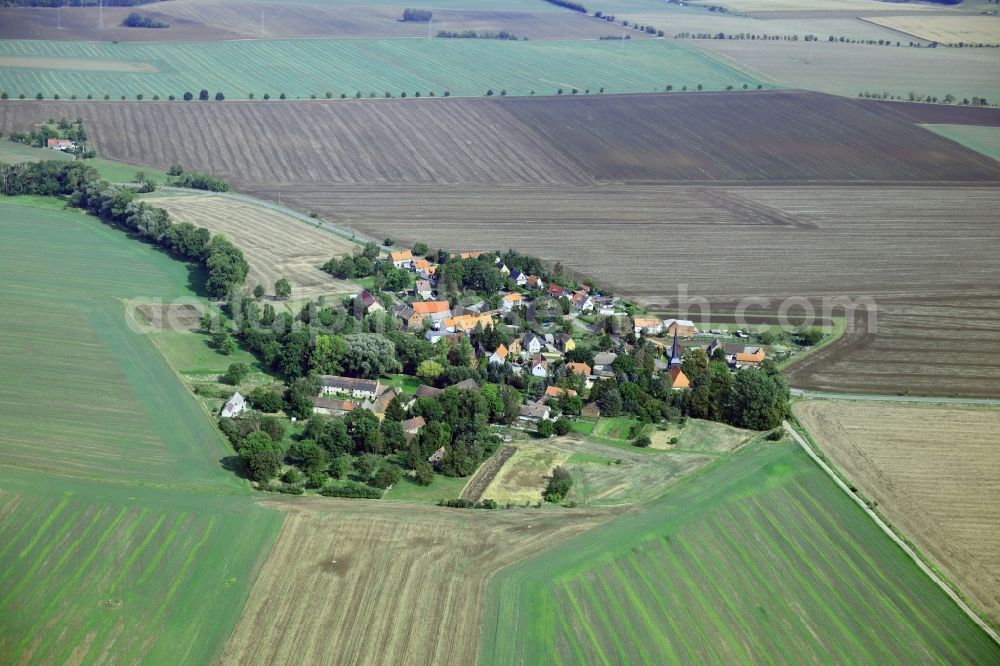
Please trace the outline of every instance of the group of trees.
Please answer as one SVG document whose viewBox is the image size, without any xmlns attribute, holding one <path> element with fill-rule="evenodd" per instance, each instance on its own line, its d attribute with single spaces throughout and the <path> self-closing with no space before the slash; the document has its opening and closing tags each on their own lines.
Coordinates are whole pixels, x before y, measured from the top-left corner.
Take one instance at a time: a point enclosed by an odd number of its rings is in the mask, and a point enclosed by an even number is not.
<svg viewBox="0 0 1000 666">
<path fill-rule="evenodd" d="M 403 10 L 402 19 L 405 22 L 429 22 L 432 18 L 432 12 L 427 10 L 408 8 Z"/>
<path fill-rule="evenodd" d="M 142 15 L 137 12 L 130 12 L 121 23 L 121 27 L 136 28 L 150 28 L 161 29 L 170 28 L 169 23 L 155 19 L 151 17 Z"/>
<path fill-rule="evenodd" d="M 171 178 L 170 184 L 177 187 L 182 187 L 217 192 L 227 192 L 230 186 L 223 180 L 212 175 L 195 171 L 186 171 L 180 165 L 174 164 L 167 173 Z"/>
<path fill-rule="evenodd" d="M 587 13 L 586 7 L 580 3 L 569 0 L 546 0 L 546 2 L 561 7 L 574 11 L 583 13 Z"/>
<path fill-rule="evenodd" d="M 86 143 L 88 136 L 83 124 L 82 118 L 77 118 L 73 122 L 63 116 L 57 123 L 53 118 L 49 118 L 47 123 L 39 126 L 29 132 L 12 132 L 9 136 L 10 140 L 39 148 L 46 147 L 48 139 L 53 138 L 67 139 L 75 143 L 75 148 L 72 152 L 80 158 L 90 158 L 95 156 L 94 150 L 87 150 Z M 7 93 L 3 93 L 3 99 L 8 99 Z"/>
</svg>

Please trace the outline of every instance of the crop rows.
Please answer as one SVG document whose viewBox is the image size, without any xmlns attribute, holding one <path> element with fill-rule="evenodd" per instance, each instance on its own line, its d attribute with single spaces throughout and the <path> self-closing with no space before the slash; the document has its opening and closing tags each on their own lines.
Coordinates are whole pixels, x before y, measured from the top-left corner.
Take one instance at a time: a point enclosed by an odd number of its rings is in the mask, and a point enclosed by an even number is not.
<svg viewBox="0 0 1000 666">
<path fill-rule="evenodd" d="M 339 94 L 407 94 L 481 96 L 491 89 L 511 95 L 555 94 L 561 87 L 568 96 L 572 91 L 645 92 L 660 90 L 668 83 L 693 89 L 699 84 L 711 90 L 757 83 L 756 79 L 693 49 L 661 40 L 636 40 L 623 49 L 619 44 L 596 40 L 564 41 L 509 41 L 473 39 L 380 39 L 318 40 L 250 40 L 182 43 L 109 44 L 105 42 L 0 41 L 0 57 L 5 65 L 0 72 L 0 89 L 14 95 L 87 96 L 135 99 L 137 95 L 180 98 L 185 91 L 222 91 L 228 99 L 245 99 L 253 92 L 258 99 L 267 93 L 276 98 L 283 93 L 294 99 L 334 92 Z M 100 63 L 113 61 L 153 71 L 101 71 Z M 57 62 L 38 63 L 37 58 L 58 58 Z M 255 65 L 266 61 L 266 69 Z"/>
<path fill-rule="evenodd" d="M 487 605 L 487 635 L 480 658 L 483 663 L 810 663 L 855 663 L 943 661 L 986 663 L 999 657 L 1000 648 L 968 620 L 866 516 L 793 445 L 756 446 L 708 472 L 680 484 L 641 514 L 623 517 L 603 530 L 584 535 L 501 574 L 491 584 Z"/>
<path fill-rule="evenodd" d="M 1000 423 L 1000 410 L 922 405 L 876 405 L 860 402 L 817 401 L 796 405 L 795 413 L 830 460 L 869 498 L 877 502 L 881 512 L 959 585 L 964 595 L 996 621 L 1000 616 L 1000 591 L 995 584 L 1000 568 L 995 555 L 1000 548 L 1000 454 L 993 442 Z"/>
</svg>

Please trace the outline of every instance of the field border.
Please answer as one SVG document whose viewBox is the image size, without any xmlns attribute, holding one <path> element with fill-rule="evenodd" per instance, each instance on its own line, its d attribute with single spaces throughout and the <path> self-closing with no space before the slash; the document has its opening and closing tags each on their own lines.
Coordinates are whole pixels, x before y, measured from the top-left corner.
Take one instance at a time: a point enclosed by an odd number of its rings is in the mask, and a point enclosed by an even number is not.
<svg viewBox="0 0 1000 666">
<path fill-rule="evenodd" d="M 983 620 L 962 598 L 956 590 L 924 560 L 922 556 L 912 547 L 860 497 L 850 489 L 838 473 L 817 454 L 797 430 L 786 419 L 781 425 L 819 467 L 832 479 L 837 486 L 861 508 L 890 539 L 963 611 L 968 618 L 988 635 L 996 644 L 1000 646 L 1000 637 L 991 625 Z M 809 432 L 802 428 L 807 437 Z"/>
</svg>

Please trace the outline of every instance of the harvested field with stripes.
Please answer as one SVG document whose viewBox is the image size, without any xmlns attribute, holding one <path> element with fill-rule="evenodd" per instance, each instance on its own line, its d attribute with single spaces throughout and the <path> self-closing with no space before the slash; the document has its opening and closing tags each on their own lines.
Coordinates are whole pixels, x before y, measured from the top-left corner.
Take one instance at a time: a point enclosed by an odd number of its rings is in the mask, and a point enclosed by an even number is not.
<svg viewBox="0 0 1000 666">
<path fill-rule="evenodd" d="M 1000 660 L 1000 647 L 958 610 L 951 600 L 794 444 L 754 445 L 707 471 L 682 482 L 640 512 L 622 515 L 612 522 L 502 572 L 489 583 L 480 663 L 749 663 L 759 661 L 800 663 L 911 663 L 940 661 L 985 664 Z"/>
<path fill-rule="evenodd" d="M 250 272 L 245 283 L 250 288 L 261 283 L 270 295 L 277 280 L 284 277 L 291 283 L 294 298 L 313 298 L 319 295 L 338 295 L 358 292 L 357 286 L 349 281 L 337 280 L 319 268 L 332 257 L 351 253 L 360 247 L 357 243 L 271 208 L 219 194 L 185 194 L 169 193 L 143 197 L 150 204 L 166 209 L 175 222 L 188 222 L 206 228 L 214 234 L 222 234 L 242 250 L 250 266 Z"/>
<path fill-rule="evenodd" d="M 589 511 L 477 511 L 381 504 L 365 501 L 291 501 L 268 503 L 287 513 L 281 533 L 250 595 L 249 600 L 222 656 L 221 664 L 264 665 L 294 661 L 305 663 L 397 664 L 403 661 L 416 664 L 466 665 L 475 662 L 482 625 L 482 602 L 488 577 L 530 555 L 598 525 L 607 516 Z"/>
<path fill-rule="evenodd" d="M 972 606 L 985 612 L 994 625 L 1000 624 L 1000 504 L 1000 450 L 996 445 L 996 434 L 1000 429 L 1000 409 L 908 404 L 878 404 L 844 401 L 811 401 L 797 404 L 793 412 L 831 462 L 868 498 L 877 502 L 879 511 L 953 582 Z"/>
</svg>

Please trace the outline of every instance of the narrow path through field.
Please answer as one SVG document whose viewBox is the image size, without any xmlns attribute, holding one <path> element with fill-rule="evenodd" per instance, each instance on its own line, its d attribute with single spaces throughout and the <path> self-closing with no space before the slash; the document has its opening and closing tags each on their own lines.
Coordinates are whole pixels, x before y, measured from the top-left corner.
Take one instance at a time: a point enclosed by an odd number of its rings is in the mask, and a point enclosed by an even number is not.
<svg viewBox="0 0 1000 666">
<path fill-rule="evenodd" d="M 996 405 L 1000 405 L 1000 399 L 984 398 L 943 397 L 925 396 L 887 395 L 848 393 L 818 392 L 792 388 L 790 392 L 793 397 L 842 400 L 919 403 L 934 404 Z"/>
<path fill-rule="evenodd" d="M 889 526 L 872 510 L 865 503 L 857 494 L 853 493 L 840 477 L 815 453 L 811 447 L 788 422 L 784 420 L 783 427 L 813 460 L 852 500 L 856 502 L 893 542 L 897 544 L 917 565 L 921 570 L 945 592 L 968 617 L 998 644 L 1000 644 L 1000 636 L 985 622 L 931 569 L 924 562 L 909 545 L 899 538 Z"/>
</svg>

